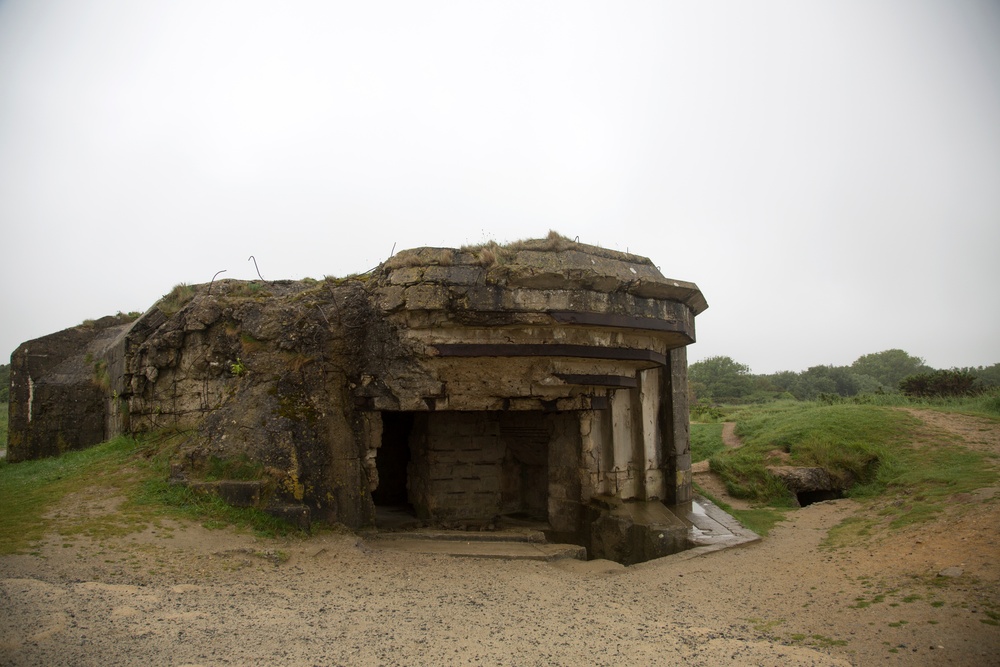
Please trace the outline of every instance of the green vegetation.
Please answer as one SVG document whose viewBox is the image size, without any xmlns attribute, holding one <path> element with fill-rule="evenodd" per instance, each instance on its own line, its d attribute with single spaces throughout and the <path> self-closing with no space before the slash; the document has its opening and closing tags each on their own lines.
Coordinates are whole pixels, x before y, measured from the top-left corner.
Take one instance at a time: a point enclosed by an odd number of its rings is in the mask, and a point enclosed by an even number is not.
<svg viewBox="0 0 1000 667">
<path fill-rule="evenodd" d="M 918 358 L 896 349 L 863 356 L 849 367 L 815 366 L 801 373 L 784 372 L 771 375 L 752 375 L 748 367 L 728 357 L 714 357 L 690 365 L 692 404 L 691 448 L 693 462 L 708 458 L 712 469 L 722 477 L 730 494 L 761 506 L 762 517 L 749 516 L 737 510 L 726 509 L 755 531 L 765 535 L 772 511 L 797 504 L 784 484 L 766 470 L 770 466 L 824 467 L 851 497 L 873 501 L 879 518 L 849 519 L 829 533 L 828 547 L 867 537 L 883 524 L 895 528 L 931 519 L 944 510 L 951 496 L 995 484 L 999 476 L 988 455 L 959 446 L 952 436 L 932 429 L 897 407 L 953 411 L 1000 421 L 1000 365 L 933 372 Z M 734 450 L 723 447 L 719 422 L 735 421 L 744 445 Z M 762 528 L 750 524 L 764 520 Z M 731 403 L 718 404 L 722 396 Z M 900 386 L 911 395 L 896 390 Z"/>
<path fill-rule="evenodd" d="M 836 404 L 871 405 L 886 407 L 899 407 L 936 410 L 944 412 L 954 412 L 993 419 L 1000 419 L 1000 389 L 992 388 L 970 396 L 920 397 L 910 397 L 900 393 L 866 394 L 847 398 L 834 395 L 824 395 L 818 401 L 829 405 Z"/>
<path fill-rule="evenodd" d="M 0 402 L 0 448 L 6 448 L 8 439 L 8 430 L 9 404 L 5 402 Z"/>
<path fill-rule="evenodd" d="M 699 495 L 705 497 L 721 509 L 737 519 L 742 525 L 761 536 L 766 536 L 772 527 L 785 519 L 785 514 L 790 508 L 769 508 L 763 507 L 743 510 L 734 508 L 730 505 L 712 495 L 696 483 L 695 488 Z"/>
<path fill-rule="evenodd" d="M 194 298 L 196 292 L 194 287 L 183 283 L 174 286 L 170 292 L 162 297 L 157 306 L 161 312 L 168 316 L 171 316 L 181 310 L 190 300 Z"/>
<path fill-rule="evenodd" d="M 759 535 L 763 537 L 767 536 L 772 528 L 778 523 L 785 520 L 785 514 L 788 509 L 768 508 L 737 509 L 731 508 L 724 510 L 737 519 L 740 523 Z"/>
<path fill-rule="evenodd" d="M 689 365 L 689 380 L 693 393 L 700 398 L 720 402 L 732 402 L 747 398 L 754 390 L 754 379 L 750 372 L 750 367 L 725 356 L 715 356 Z"/>
<path fill-rule="evenodd" d="M 911 375 L 924 372 L 930 369 L 921 358 L 916 357 L 900 349 L 892 349 L 881 352 L 863 355 L 853 362 L 850 368 L 856 375 L 869 377 L 879 384 L 883 390 L 893 391 L 897 388 L 901 380 Z"/>
<path fill-rule="evenodd" d="M 691 448 L 691 457 L 692 463 L 709 459 L 716 454 L 724 450 L 725 446 L 722 439 L 723 423 L 712 423 L 704 424 L 692 423 L 690 428 Z"/>
<path fill-rule="evenodd" d="M 209 457 L 202 475 L 206 481 L 225 480 L 259 480 L 264 478 L 264 466 L 259 463 L 252 461 L 244 454 L 236 458 L 225 458 L 214 456 Z"/>
<path fill-rule="evenodd" d="M 968 396 L 978 392 L 977 378 L 968 372 L 957 370 L 939 370 L 928 373 L 921 373 L 907 377 L 899 383 L 900 391 L 907 396 L 920 398 L 933 397 Z"/>
<path fill-rule="evenodd" d="M 986 391 L 1000 387 L 1000 364 L 938 371 L 926 365 L 923 360 L 897 348 L 861 356 L 849 366 L 817 365 L 800 372 L 784 371 L 772 374 L 754 375 L 747 366 L 729 357 L 719 356 L 692 363 L 689 368 L 694 410 L 718 403 L 759 403 L 784 398 L 814 400 L 832 397 L 876 397 L 887 394 L 898 395 L 902 383 L 915 376 L 924 378 L 918 388 L 910 393 L 923 396 L 937 396 Z"/>
<path fill-rule="evenodd" d="M 499 244 L 492 240 L 482 244 L 463 246 L 460 250 L 474 255 L 479 264 L 488 269 L 495 266 L 503 266 L 511 263 L 515 258 L 518 251 L 525 250 L 548 252 L 556 252 L 570 249 L 576 246 L 577 242 L 551 229 L 544 240 L 524 239 L 504 244 Z"/>
<path fill-rule="evenodd" d="M 823 467 L 845 487 L 874 481 L 881 464 L 891 459 L 886 447 L 901 441 L 909 434 L 908 428 L 916 424 L 918 420 L 905 414 L 872 406 L 846 405 L 821 405 L 786 401 L 746 411 L 737 417 L 737 432 L 745 445 L 739 449 L 720 453 L 711 460 L 712 469 L 723 475 L 731 494 L 758 502 L 786 504 L 791 500 L 785 485 L 764 470 L 767 465 L 791 465 Z"/>
<path fill-rule="evenodd" d="M 9 403 L 10 375 L 11 370 L 9 364 L 0 364 L 0 403 Z"/>
<path fill-rule="evenodd" d="M 773 509 L 793 506 L 793 499 L 784 484 L 766 471 L 769 465 L 792 465 L 824 468 L 843 485 L 849 496 L 874 502 L 877 518 L 850 518 L 831 531 L 825 545 L 833 547 L 870 536 L 881 525 L 896 528 L 932 519 L 946 508 L 952 496 L 996 484 L 1000 476 L 989 455 L 960 446 L 954 436 L 932 429 L 905 412 L 883 406 L 847 403 L 785 401 L 745 407 L 734 414 L 743 446 L 737 449 L 719 449 L 714 435 L 717 424 L 692 424 L 692 458 L 706 451 L 716 450 L 710 457 L 711 469 L 721 475 L 731 495 L 762 505 L 763 517 L 748 516 L 743 511 L 726 509 L 756 532 L 762 532 L 749 522 L 767 521 Z M 984 412 L 997 418 L 996 397 L 981 396 L 952 401 L 950 407 L 965 412 Z"/>
<path fill-rule="evenodd" d="M 949 495 L 990 485 L 998 476 L 987 464 L 986 455 L 959 447 L 942 435 L 922 429 L 919 420 L 903 412 L 871 405 L 807 403 L 785 401 L 746 409 L 737 415 L 737 431 L 745 445 L 739 449 L 722 451 L 711 458 L 711 468 L 722 476 L 731 494 L 762 504 L 788 505 L 791 499 L 785 486 L 765 470 L 769 464 L 823 467 L 855 497 L 874 497 L 886 492 L 913 498 L 886 511 L 895 515 L 893 522 L 898 525 L 927 518 L 941 509 L 943 500 Z"/>
<path fill-rule="evenodd" d="M 235 526 L 269 535 L 295 533 L 295 527 L 258 510 L 231 507 L 215 496 L 196 493 L 186 487 L 173 485 L 167 481 L 169 460 L 177 439 L 166 435 L 136 439 L 120 437 L 89 449 L 70 452 L 58 457 L 12 464 L 0 462 L 0 535 L 0 553 L 22 552 L 52 531 L 67 537 L 83 534 L 97 538 L 128 534 L 159 523 L 163 518 L 176 517 L 199 521 L 209 527 Z M 59 507 L 68 502 L 77 507 L 91 502 L 109 507 L 106 511 L 84 512 L 74 511 L 72 517 L 64 516 Z M 217 464 L 228 474 L 243 466 L 237 461 Z"/>
</svg>

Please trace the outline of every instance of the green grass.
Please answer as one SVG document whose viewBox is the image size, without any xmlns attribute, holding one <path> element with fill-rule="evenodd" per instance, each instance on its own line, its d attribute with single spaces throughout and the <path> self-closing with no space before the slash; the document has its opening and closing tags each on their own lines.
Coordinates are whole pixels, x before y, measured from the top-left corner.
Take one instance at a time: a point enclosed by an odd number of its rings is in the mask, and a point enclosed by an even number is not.
<svg viewBox="0 0 1000 667">
<path fill-rule="evenodd" d="M 771 529 L 778 523 L 786 519 L 785 514 L 790 508 L 773 508 L 763 507 L 744 510 L 735 508 L 715 497 L 696 484 L 695 488 L 698 494 L 708 499 L 721 509 L 735 518 L 745 527 L 763 537 L 767 536 Z"/>
<path fill-rule="evenodd" d="M 838 404 L 855 404 L 924 409 L 932 409 L 945 412 L 954 412 L 993 419 L 1000 420 L 1000 388 L 994 387 L 980 394 L 972 396 L 937 398 L 921 398 L 909 397 L 899 393 L 865 394 L 852 397 L 828 397 L 827 403 Z"/>
<path fill-rule="evenodd" d="M 691 423 L 690 428 L 690 435 L 691 457 L 692 463 L 706 460 L 725 449 L 722 437 L 723 423 Z"/>
<path fill-rule="evenodd" d="M 56 524 L 57 518 L 46 518 L 46 514 L 60 501 L 68 495 L 90 487 L 115 490 L 134 484 L 134 472 L 125 466 L 136 448 L 136 442 L 127 438 L 119 438 L 95 448 L 67 453 L 59 457 L 13 464 L 0 462 L 0 525 L 0 553 L 12 553 L 20 551 L 42 538 Z"/>
<path fill-rule="evenodd" d="M 162 297 L 156 304 L 159 309 L 168 317 L 173 315 L 179 311 L 190 301 L 194 298 L 196 291 L 194 287 L 183 283 L 174 286 L 170 292 Z"/>
<path fill-rule="evenodd" d="M 264 465 L 252 461 L 244 454 L 234 458 L 224 458 L 211 455 L 206 462 L 205 469 L 201 476 L 207 481 L 224 480 L 261 480 L 264 476 Z"/>
<path fill-rule="evenodd" d="M 915 432 L 920 421 L 902 412 L 870 405 L 825 405 L 816 403 L 781 402 L 747 409 L 737 415 L 737 432 L 745 445 L 739 449 L 723 451 L 711 458 L 712 469 L 722 475 L 730 494 L 764 504 L 791 504 L 792 499 L 784 485 L 764 470 L 769 465 L 789 465 L 823 467 L 846 488 L 861 484 L 886 483 L 878 477 L 884 465 L 894 471 L 898 468 L 893 452 Z"/>
<path fill-rule="evenodd" d="M 925 426 L 919 419 L 891 407 L 858 403 L 782 402 L 746 407 L 736 414 L 737 433 L 745 445 L 737 450 L 722 450 L 710 456 L 711 468 L 721 475 L 732 495 L 763 505 L 786 506 L 793 504 L 791 495 L 781 482 L 766 472 L 768 464 L 824 467 L 854 498 L 876 501 L 883 521 L 892 529 L 927 521 L 944 511 L 952 496 L 995 484 L 1000 477 L 994 456 L 962 447 L 959 437 Z M 877 520 L 847 520 L 831 533 L 833 544 L 864 537 L 874 531 Z M 950 401 L 953 411 L 973 413 L 984 405 L 984 397 Z M 708 435 L 697 436 L 708 440 Z"/>
<path fill-rule="evenodd" d="M 951 496 L 972 491 L 995 484 L 999 477 L 994 460 L 983 453 L 965 449 L 948 441 L 928 442 L 916 447 L 900 447 L 895 449 L 893 460 L 881 470 L 873 482 L 855 489 L 853 494 L 860 498 L 887 495 L 897 499 L 881 510 L 882 514 L 890 518 L 890 527 L 896 528 L 932 519 L 945 509 Z"/>
<path fill-rule="evenodd" d="M 762 507 L 743 510 L 732 508 L 726 511 L 736 518 L 740 523 L 759 535 L 763 537 L 767 536 L 772 528 L 778 523 L 785 520 L 785 513 L 788 509 L 766 508 Z"/>
<path fill-rule="evenodd" d="M 8 403 L 0 403 L 0 448 L 6 449 L 8 436 L 8 419 L 9 415 L 8 411 L 9 407 Z"/>
<path fill-rule="evenodd" d="M 215 496 L 196 493 L 185 487 L 171 485 L 167 482 L 169 459 L 173 444 L 171 437 L 140 438 L 120 437 L 88 449 L 69 452 L 59 457 L 12 464 L 0 461 L 0 554 L 23 552 L 52 531 L 68 538 L 82 534 L 98 539 L 139 531 L 166 518 L 184 518 L 200 522 L 208 527 L 234 526 L 264 535 L 292 534 L 298 531 L 289 524 L 258 510 L 231 507 Z M 80 494 L 73 500 L 74 506 L 92 499 L 118 503 L 111 511 L 61 514 L 58 507 L 71 494 Z"/>
</svg>

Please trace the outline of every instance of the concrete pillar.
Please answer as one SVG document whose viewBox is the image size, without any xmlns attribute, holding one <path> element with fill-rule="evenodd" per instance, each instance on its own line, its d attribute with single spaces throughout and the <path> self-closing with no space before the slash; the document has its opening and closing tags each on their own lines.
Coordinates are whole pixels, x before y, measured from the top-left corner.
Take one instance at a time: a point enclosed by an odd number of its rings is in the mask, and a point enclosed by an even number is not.
<svg viewBox="0 0 1000 667">
<path fill-rule="evenodd" d="M 663 469 L 663 441 L 661 427 L 661 413 L 664 407 L 661 401 L 661 385 L 663 374 L 661 369 L 657 368 L 639 372 L 639 399 L 641 411 L 642 442 L 643 446 L 644 494 L 646 500 L 662 500 L 665 496 L 665 487 Z"/>
<path fill-rule="evenodd" d="M 581 502 L 587 503 L 593 495 L 608 493 L 605 471 L 610 468 L 610 456 L 606 456 L 605 451 L 607 443 L 604 434 L 603 422 L 607 411 L 593 410 L 586 410 L 579 413 L 579 427 L 581 439 Z"/>
<path fill-rule="evenodd" d="M 558 533 L 575 533 L 580 529 L 582 520 L 581 499 L 583 494 L 579 472 L 582 464 L 581 457 L 581 435 L 578 426 L 578 421 L 572 413 L 566 412 L 546 415 L 546 420 L 551 426 L 551 437 L 548 447 L 547 473 L 549 478 L 548 491 L 548 518 L 550 526 Z"/>
<path fill-rule="evenodd" d="M 678 504 L 690 502 L 693 496 L 691 470 L 687 368 L 686 348 L 680 347 L 669 351 L 667 368 L 669 372 L 665 386 L 661 426 L 665 439 L 665 468 L 667 474 L 665 503 Z"/>
<path fill-rule="evenodd" d="M 615 392 L 611 398 L 612 437 L 613 443 L 613 474 L 614 486 L 612 493 L 622 499 L 631 499 L 640 498 L 642 492 L 638 476 L 635 453 L 637 436 L 634 420 L 636 416 L 633 404 L 633 390 L 622 389 Z"/>
</svg>

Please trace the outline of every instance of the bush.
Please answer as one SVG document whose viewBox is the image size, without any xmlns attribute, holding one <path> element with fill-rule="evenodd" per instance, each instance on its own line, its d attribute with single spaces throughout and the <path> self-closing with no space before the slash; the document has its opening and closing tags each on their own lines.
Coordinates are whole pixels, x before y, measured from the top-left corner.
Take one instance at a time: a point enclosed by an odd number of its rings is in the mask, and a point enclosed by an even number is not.
<svg viewBox="0 0 1000 667">
<path fill-rule="evenodd" d="M 923 373 L 909 376 L 900 381 L 899 386 L 902 393 L 908 396 L 921 398 L 940 397 L 970 396 L 979 393 L 980 389 L 976 377 L 966 371 L 960 370 L 939 370 L 928 373 Z"/>
</svg>

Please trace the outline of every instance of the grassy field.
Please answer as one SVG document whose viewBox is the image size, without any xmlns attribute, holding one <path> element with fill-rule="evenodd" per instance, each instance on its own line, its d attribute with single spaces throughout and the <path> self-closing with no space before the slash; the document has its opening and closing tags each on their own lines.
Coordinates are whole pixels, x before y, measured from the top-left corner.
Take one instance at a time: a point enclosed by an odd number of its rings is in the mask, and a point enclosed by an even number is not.
<svg viewBox="0 0 1000 667">
<path fill-rule="evenodd" d="M 722 439 L 723 423 L 692 423 L 690 429 L 692 463 L 706 460 L 725 449 Z"/>
<path fill-rule="evenodd" d="M 950 496 L 995 484 L 999 476 L 990 455 L 959 446 L 954 437 L 927 429 L 919 420 L 902 411 L 883 406 L 860 403 L 830 403 L 788 401 L 741 408 L 731 413 L 744 446 L 735 450 L 720 451 L 710 457 L 711 468 L 722 476 L 731 494 L 763 506 L 786 507 L 795 503 L 783 484 L 765 470 L 770 465 L 822 466 L 844 485 L 848 496 L 860 499 L 907 499 L 906 503 L 887 503 L 885 513 L 891 515 L 893 527 L 926 520 L 939 513 Z M 995 418 L 990 402 L 979 398 L 964 403 L 957 401 L 936 408 Z"/>
<path fill-rule="evenodd" d="M 781 517 L 782 510 L 796 506 L 787 488 L 765 469 L 770 465 L 818 466 L 826 469 L 843 484 L 849 497 L 877 502 L 893 528 L 930 519 L 941 512 L 952 495 L 996 484 L 999 476 L 992 456 L 961 447 L 953 436 L 926 428 L 920 420 L 896 408 L 905 407 L 966 414 L 1000 421 L 1000 393 L 963 398 L 915 400 L 896 394 L 876 395 L 811 402 L 788 400 L 748 406 L 716 406 L 697 415 L 710 423 L 691 423 L 691 461 L 710 460 L 711 469 L 722 477 L 730 494 L 756 504 L 757 510 L 728 509 L 747 526 L 763 534 Z M 727 451 L 721 440 L 722 421 L 735 421 L 743 447 Z"/>
</svg>

